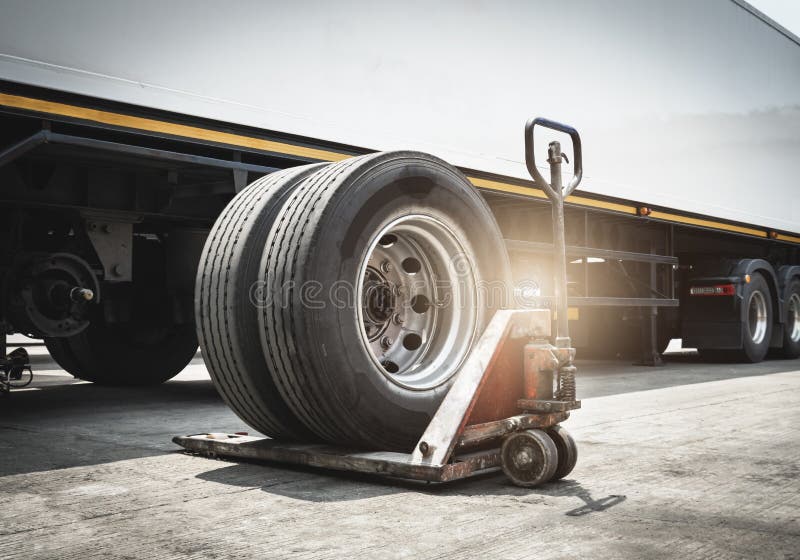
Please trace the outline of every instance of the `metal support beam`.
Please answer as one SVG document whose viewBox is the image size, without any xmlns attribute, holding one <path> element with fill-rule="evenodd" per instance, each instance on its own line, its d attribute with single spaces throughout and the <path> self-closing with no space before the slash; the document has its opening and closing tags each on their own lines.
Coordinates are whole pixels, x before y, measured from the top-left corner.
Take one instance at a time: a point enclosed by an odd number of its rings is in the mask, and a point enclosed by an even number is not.
<svg viewBox="0 0 800 560">
<path fill-rule="evenodd" d="M 566 246 L 567 256 L 574 257 L 592 257 L 603 258 L 611 260 L 618 260 L 640 262 L 648 262 L 662 264 L 679 264 L 678 258 L 670 256 L 631 252 L 586 247 Z M 509 251 L 539 254 L 551 254 L 554 250 L 554 246 L 547 243 L 505 239 L 506 245 Z"/>
<path fill-rule="evenodd" d="M 160 160 L 214 168 L 229 169 L 239 173 L 241 179 L 241 173 L 250 172 L 264 174 L 275 172 L 278 168 L 221 159 L 139 146 L 58 133 L 54 133 L 48 130 L 42 130 L 0 152 L 0 166 L 10 163 L 40 145 L 49 143 L 75 146 Z"/>
<path fill-rule="evenodd" d="M 641 361 L 637 364 L 647 366 L 656 367 L 664 365 L 658 345 L 658 309 L 655 305 L 642 309 L 645 316 L 643 317 L 642 342 L 642 350 Z M 649 268 L 649 287 L 652 294 L 658 290 L 657 280 L 657 271 L 655 263 L 650 263 Z M 655 243 L 651 238 L 650 245 L 651 253 L 655 253 Z"/>
<path fill-rule="evenodd" d="M 42 130 L 21 141 L 16 143 L 1 151 L 0 152 L 0 167 L 12 162 L 38 146 L 47 142 L 48 131 Z"/>
<path fill-rule="evenodd" d="M 568 297 L 568 303 L 570 307 L 609 307 L 613 306 L 630 307 L 679 307 L 679 299 L 653 298 L 641 298 L 607 297 L 597 296 L 595 297 Z M 549 303 L 551 307 L 554 300 L 552 296 L 541 296 L 536 298 L 528 305 L 534 308 Z"/>
<path fill-rule="evenodd" d="M 82 213 L 85 220 L 86 233 L 104 268 L 104 280 L 111 282 L 127 282 L 132 280 L 132 254 L 133 224 L 134 220 L 123 221 L 116 217 L 106 217 L 101 213 L 86 211 Z"/>
</svg>

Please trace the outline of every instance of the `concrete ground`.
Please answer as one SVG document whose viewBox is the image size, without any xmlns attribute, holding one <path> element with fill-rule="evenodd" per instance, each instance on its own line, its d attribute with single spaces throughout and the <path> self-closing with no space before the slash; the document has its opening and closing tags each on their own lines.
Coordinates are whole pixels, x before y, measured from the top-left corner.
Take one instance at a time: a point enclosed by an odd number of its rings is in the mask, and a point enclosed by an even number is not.
<svg viewBox="0 0 800 560">
<path fill-rule="evenodd" d="M 218 399 L 199 357 L 179 377 L 160 387 L 145 389 L 110 389 L 77 382 L 56 367 L 40 346 L 31 346 L 37 375 L 33 386 L 0 401 L 0 558 L 352 558 L 392 557 L 433 558 L 800 558 L 800 362 L 770 361 L 755 365 L 703 364 L 691 355 L 675 356 L 665 368 L 651 369 L 610 362 L 579 364 L 579 392 L 584 406 L 566 424 L 578 441 L 581 458 L 568 480 L 531 490 L 511 486 L 500 473 L 438 487 L 278 465 L 240 464 L 182 454 L 169 440 L 175 434 L 248 429 Z"/>
</svg>

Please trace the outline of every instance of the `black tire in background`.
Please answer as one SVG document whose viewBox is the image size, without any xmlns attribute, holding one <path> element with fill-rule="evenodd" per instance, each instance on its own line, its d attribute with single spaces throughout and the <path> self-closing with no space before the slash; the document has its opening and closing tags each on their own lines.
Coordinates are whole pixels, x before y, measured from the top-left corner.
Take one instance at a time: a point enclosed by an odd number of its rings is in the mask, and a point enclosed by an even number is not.
<svg viewBox="0 0 800 560">
<path fill-rule="evenodd" d="M 789 296 L 786 302 L 786 312 L 783 334 L 783 343 L 781 352 L 783 357 L 791 359 L 800 357 L 800 279 L 795 278 L 790 281 L 788 292 Z"/>
<path fill-rule="evenodd" d="M 259 268 L 269 232 L 286 198 L 310 174 L 326 164 L 319 164 L 284 170 L 266 176 L 254 182 L 232 199 L 214 225 L 205 244 L 197 274 L 195 293 L 195 311 L 198 337 L 205 362 L 214 383 L 224 400 L 247 424 L 272 437 L 296 440 L 312 439 L 312 435 L 286 405 L 274 384 L 262 352 L 258 315 L 263 291 L 258 284 L 262 276 Z"/>
<path fill-rule="evenodd" d="M 756 363 L 762 361 L 767 356 L 773 327 L 774 315 L 770 290 L 766 280 L 762 274 L 757 272 L 752 274 L 750 282 L 742 285 L 742 302 L 744 317 L 741 324 L 743 345 L 741 349 L 728 349 L 698 348 L 698 353 L 703 361 L 725 363 Z"/>
<path fill-rule="evenodd" d="M 97 320 L 79 334 L 67 339 L 65 348 L 69 353 L 69 362 L 75 364 L 74 371 L 70 368 L 64 368 L 78 378 L 98 384 L 110 386 L 144 386 L 161 384 L 181 372 L 192 360 L 198 347 L 193 325 L 176 325 L 167 327 L 143 323 L 128 323 L 121 325 L 106 325 Z"/>
<path fill-rule="evenodd" d="M 90 326 L 72 337 L 45 339 L 46 345 L 55 361 L 75 377 L 98 384 L 114 386 L 139 386 L 160 384 L 178 374 L 194 358 L 198 345 L 193 323 L 173 324 L 168 316 L 171 301 L 164 289 L 166 282 L 166 254 L 160 240 L 135 237 L 133 248 L 133 280 L 130 293 L 130 320 L 123 323 L 106 323 L 102 307 L 93 308 Z"/>
<path fill-rule="evenodd" d="M 409 388 L 380 368 L 363 338 L 361 301 L 351 305 L 334 305 L 329 298 L 339 286 L 361 287 L 363 258 L 378 241 L 378 233 L 397 221 L 416 216 L 445 225 L 464 246 L 470 277 L 509 288 L 508 258 L 502 236 L 487 203 L 459 171 L 434 156 L 413 152 L 388 152 L 354 158 L 331 165 L 313 174 L 296 189 L 281 211 L 281 217 L 271 231 L 261 268 L 273 299 L 283 304 L 264 307 L 260 317 L 263 334 L 262 344 L 271 373 L 288 406 L 314 433 L 326 440 L 372 448 L 411 450 L 452 383 L 452 377 L 432 386 Z M 469 311 L 476 319 L 474 342 L 496 309 L 507 302 L 477 299 Z M 310 300 L 304 287 L 311 287 L 323 304 Z M 287 285 L 298 287 L 286 292 Z"/>
<path fill-rule="evenodd" d="M 77 378 L 80 371 L 80 365 L 77 361 L 70 348 L 66 338 L 45 337 L 43 341 L 50 355 L 57 364 L 63 369 Z"/>
<path fill-rule="evenodd" d="M 733 353 L 742 361 L 755 363 L 761 361 L 766 357 L 769 347 L 772 332 L 774 317 L 771 294 L 767 282 L 761 273 L 752 273 L 750 282 L 743 285 L 742 294 L 743 298 L 742 304 L 745 308 L 743 327 L 743 347 L 740 351 Z M 763 321 L 759 318 L 761 314 L 759 310 L 763 304 Z"/>
</svg>

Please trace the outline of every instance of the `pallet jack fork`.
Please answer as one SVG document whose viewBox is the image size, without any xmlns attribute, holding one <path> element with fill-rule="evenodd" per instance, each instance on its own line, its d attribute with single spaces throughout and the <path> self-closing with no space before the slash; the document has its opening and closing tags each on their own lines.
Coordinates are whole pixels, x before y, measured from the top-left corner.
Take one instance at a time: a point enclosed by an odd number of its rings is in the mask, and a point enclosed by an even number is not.
<svg viewBox="0 0 800 560">
<path fill-rule="evenodd" d="M 326 444 L 292 443 L 243 434 L 209 433 L 175 437 L 172 441 L 189 451 L 209 456 L 280 462 L 433 482 L 444 482 L 467 477 L 501 468 L 515 484 L 528 487 L 562 478 L 571 472 L 577 460 L 577 450 L 574 440 L 560 424 L 568 418 L 571 410 L 580 408 L 580 401 L 576 400 L 574 354 L 568 332 L 566 288 L 566 263 L 563 201 L 577 186 L 582 176 L 580 139 L 576 129 L 537 117 L 528 122 L 525 129 L 526 163 L 535 183 L 547 193 L 553 206 L 556 282 L 556 331 L 553 345 L 550 341 L 552 317 L 549 309 L 498 310 L 456 375 L 452 386 L 412 452 L 365 451 Z M 574 155 L 574 176 L 567 188 L 562 188 L 561 175 L 562 154 L 559 142 L 550 142 L 548 152 L 552 182 L 547 183 L 538 172 L 533 153 L 533 131 L 537 124 L 572 136 Z"/>
</svg>

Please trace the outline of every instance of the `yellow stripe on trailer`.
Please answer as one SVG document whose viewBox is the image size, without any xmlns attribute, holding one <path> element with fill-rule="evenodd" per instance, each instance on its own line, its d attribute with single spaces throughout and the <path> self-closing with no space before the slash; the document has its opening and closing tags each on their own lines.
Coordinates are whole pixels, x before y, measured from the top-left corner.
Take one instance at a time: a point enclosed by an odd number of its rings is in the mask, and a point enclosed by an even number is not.
<svg viewBox="0 0 800 560">
<path fill-rule="evenodd" d="M 348 158 L 351 154 L 302 146 L 294 144 L 176 123 L 149 118 L 135 116 L 15 95 L 0 93 L 0 106 L 77 119 L 119 127 L 199 140 L 322 161 L 338 161 Z M 653 210 L 646 218 L 681 224 L 697 226 L 759 237 L 770 237 L 770 231 L 716 221 Z M 467 177 L 478 188 L 539 199 L 547 199 L 546 195 L 538 189 L 495 180 L 473 177 Z M 566 200 L 569 204 L 612 211 L 637 216 L 640 209 L 635 205 L 599 200 L 582 196 L 571 196 Z M 800 237 L 788 234 L 774 233 L 772 239 L 800 244 Z"/>
<path fill-rule="evenodd" d="M 778 233 L 775 238 L 782 241 L 786 241 L 796 243 L 800 243 L 800 237 Z"/>
<path fill-rule="evenodd" d="M 541 190 L 503 182 L 468 176 L 467 177 L 474 186 L 481 188 L 514 194 L 522 195 L 528 197 L 546 199 L 546 195 Z"/>
<path fill-rule="evenodd" d="M 654 210 L 647 216 L 651 218 L 678 223 L 693 225 L 739 233 L 761 237 L 765 237 L 767 234 L 766 230 L 755 229 L 741 226 L 708 220 L 673 214 Z"/>
<path fill-rule="evenodd" d="M 268 140 L 193 126 L 122 114 L 13 95 L 0 93 L 0 104 L 9 107 L 85 120 L 120 127 L 164 134 L 242 147 L 324 161 L 337 161 L 351 157 L 347 154 L 305 147 L 287 143 Z"/>
</svg>

